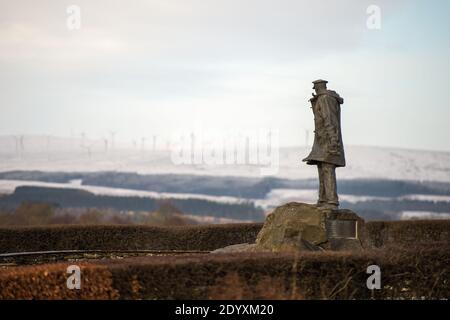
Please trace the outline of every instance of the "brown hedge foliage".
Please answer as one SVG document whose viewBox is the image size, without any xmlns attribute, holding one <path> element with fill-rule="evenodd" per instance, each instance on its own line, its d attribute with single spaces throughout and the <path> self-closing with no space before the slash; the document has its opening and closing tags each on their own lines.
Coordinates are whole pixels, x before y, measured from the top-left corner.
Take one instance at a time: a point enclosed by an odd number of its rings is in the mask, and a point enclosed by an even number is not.
<svg viewBox="0 0 450 320">
<path fill-rule="evenodd" d="M 109 249 L 125 250 L 140 249 L 167 250 L 212 250 L 237 243 L 253 242 L 263 224 L 248 224 L 208 225 L 169 227 L 135 226 L 56 226 L 34 227 L 16 227 L 0 228 L 0 253 L 30 251 L 69 250 L 79 250 L 96 249 L 100 250 Z"/>
<path fill-rule="evenodd" d="M 261 299 L 278 297 L 284 299 L 303 297 L 307 299 L 360 299 L 377 298 L 381 299 L 396 298 L 449 298 L 449 245 L 437 249 L 428 247 L 409 249 L 394 248 L 385 252 L 369 252 L 361 254 L 339 253 L 304 253 L 297 257 L 290 254 L 230 254 L 216 257 L 206 256 L 181 259 L 177 257 L 168 257 L 157 259 L 135 259 L 130 262 L 117 262 L 111 268 L 114 281 L 121 298 L 127 299 L 132 297 L 129 279 L 138 279 L 141 284 L 140 297 L 148 299 L 189 299 L 220 298 Z M 382 269 L 383 290 L 369 291 L 366 286 L 367 275 L 366 270 L 370 264 L 378 264 Z M 240 282 L 227 285 L 226 278 L 237 274 Z M 267 287 L 263 291 L 261 283 L 272 283 L 276 285 L 275 290 Z M 241 296 L 235 297 L 236 292 L 241 292 Z"/>
<path fill-rule="evenodd" d="M 370 222 L 366 223 L 369 245 L 376 247 L 380 247 L 392 244 L 412 244 L 445 241 L 450 243 L 450 220 L 411 220 L 407 221 L 386 221 Z"/>
<path fill-rule="evenodd" d="M 245 253 L 178 256 L 157 256 L 93 262 L 82 264 L 82 290 L 68 291 L 65 287 L 65 269 L 68 264 L 59 264 L 6 268 L 0 275 L 0 299 L 71 299 L 75 298 L 86 299 L 203 299 L 207 298 L 214 299 L 359 299 L 438 299 L 450 297 L 449 273 L 450 257 L 450 245 L 445 243 L 408 247 L 387 247 L 383 250 L 376 249 L 357 254 L 341 252 L 319 253 L 304 253 L 296 255 L 291 253 Z M 366 270 L 370 264 L 378 264 L 381 268 L 382 290 L 369 290 L 366 286 L 367 275 Z"/>
<path fill-rule="evenodd" d="M 81 299 L 85 300 L 100 299 L 115 299 L 119 298 L 118 292 L 112 286 L 112 274 L 106 267 L 98 266 L 93 266 L 82 263 L 78 264 L 82 271 L 81 275 L 82 279 L 80 290 L 71 290 L 67 288 L 66 283 L 68 275 L 67 268 L 72 263 L 58 263 L 46 265 L 31 266 L 12 268 L 2 268 L 0 275 L 0 299 L 19 299 L 23 300 L 38 299 L 42 300 L 53 299 Z"/>
<path fill-rule="evenodd" d="M 173 227 L 129 226 L 114 225 L 106 226 L 56 226 L 34 227 L 16 227 L 0 228 L 0 253 L 10 252 L 59 250 L 110 249 L 124 250 L 130 249 L 179 250 L 212 250 L 234 244 L 253 242 L 262 226 L 259 222 L 246 224 L 208 225 Z M 429 220 L 427 221 L 405 221 L 371 222 L 366 223 L 369 246 L 380 247 L 392 244 L 415 244 L 433 241 L 443 241 L 450 242 L 450 220 L 437 221 Z"/>
</svg>

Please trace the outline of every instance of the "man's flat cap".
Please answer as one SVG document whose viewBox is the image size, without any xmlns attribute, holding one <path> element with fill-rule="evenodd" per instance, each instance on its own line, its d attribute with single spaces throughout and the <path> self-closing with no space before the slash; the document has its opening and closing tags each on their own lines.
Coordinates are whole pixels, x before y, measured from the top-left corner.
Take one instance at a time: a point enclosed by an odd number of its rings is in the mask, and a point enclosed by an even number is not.
<svg viewBox="0 0 450 320">
<path fill-rule="evenodd" d="M 324 84 L 328 83 L 328 81 L 320 79 L 312 82 L 313 84 L 326 83 Z"/>
</svg>

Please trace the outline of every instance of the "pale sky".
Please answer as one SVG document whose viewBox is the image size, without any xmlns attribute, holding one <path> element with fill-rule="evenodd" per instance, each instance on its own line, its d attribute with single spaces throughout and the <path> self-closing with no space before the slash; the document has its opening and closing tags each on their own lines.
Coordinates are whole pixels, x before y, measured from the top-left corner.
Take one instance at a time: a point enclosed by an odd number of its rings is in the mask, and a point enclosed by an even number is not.
<svg viewBox="0 0 450 320">
<path fill-rule="evenodd" d="M 84 132 L 93 139 L 108 136 L 110 131 L 117 131 L 117 139 L 137 139 L 154 134 L 168 136 L 175 130 L 194 128 L 229 130 L 279 129 L 281 145 L 300 145 L 304 143 L 305 129 L 313 130 L 313 117 L 308 103 L 312 90 L 312 81 L 321 78 L 329 80 L 329 88 L 337 91 L 345 100 L 342 110 L 344 144 L 386 146 L 450 151 L 450 40 L 450 2 L 417 0 L 343 0 L 313 1 L 289 0 L 143 0 L 124 1 L 102 0 L 0 0 L 0 134 L 47 134 L 67 136 Z M 81 29 L 72 31 L 67 27 L 68 5 L 78 5 L 81 10 Z M 367 29 L 368 5 L 377 5 L 381 10 L 381 30 Z"/>
</svg>

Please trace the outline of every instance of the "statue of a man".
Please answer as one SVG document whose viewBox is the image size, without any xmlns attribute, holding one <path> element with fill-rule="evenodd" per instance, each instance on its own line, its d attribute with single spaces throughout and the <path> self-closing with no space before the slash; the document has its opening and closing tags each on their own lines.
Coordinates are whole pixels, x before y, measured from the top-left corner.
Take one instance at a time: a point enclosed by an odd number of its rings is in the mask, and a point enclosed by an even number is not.
<svg viewBox="0 0 450 320">
<path fill-rule="evenodd" d="M 343 104 L 343 99 L 334 91 L 328 90 L 326 85 L 328 81 L 322 80 L 313 81 L 315 93 L 310 100 L 314 116 L 315 128 L 314 142 L 311 153 L 304 160 L 310 165 L 317 165 L 318 169 L 320 186 L 319 189 L 319 197 L 317 206 L 329 209 L 337 209 L 339 205 L 336 184 L 336 178 L 335 171 L 336 167 L 345 167 L 345 158 L 341 132 L 340 117 L 340 105 Z"/>
</svg>

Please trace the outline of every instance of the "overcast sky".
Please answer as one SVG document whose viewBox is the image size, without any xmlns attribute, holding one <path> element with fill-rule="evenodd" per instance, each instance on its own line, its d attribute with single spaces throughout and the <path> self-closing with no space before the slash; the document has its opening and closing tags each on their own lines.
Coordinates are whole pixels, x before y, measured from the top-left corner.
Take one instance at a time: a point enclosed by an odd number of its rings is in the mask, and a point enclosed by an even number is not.
<svg viewBox="0 0 450 320">
<path fill-rule="evenodd" d="M 110 131 L 118 131 L 117 139 L 138 139 L 156 134 L 168 137 L 174 130 L 196 128 L 226 130 L 278 129 L 282 145 L 303 145 L 306 128 L 313 130 L 313 117 L 308 103 L 312 90 L 312 81 L 319 78 L 328 79 L 330 89 L 336 90 L 345 100 L 342 110 L 344 144 L 419 148 L 450 151 L 450 40 L 450 2 L 417 0 L 380 1 L 350 0 L 343 1 L 261 0 L 150 0 L 146 1 L 80 0 L 13 0 L 0 0 L 0 134 L 47 134 L 68 136 L 84 133 L 93 139 L 108 136 Z M 381 30 L 367 29 L 367 7 L 372 4 L 378 5 L 381 10 Z M 71 31 L 67 26 L 67 7 L 74 4 L 81 8 L 81 29 Z"/>
</svg>

